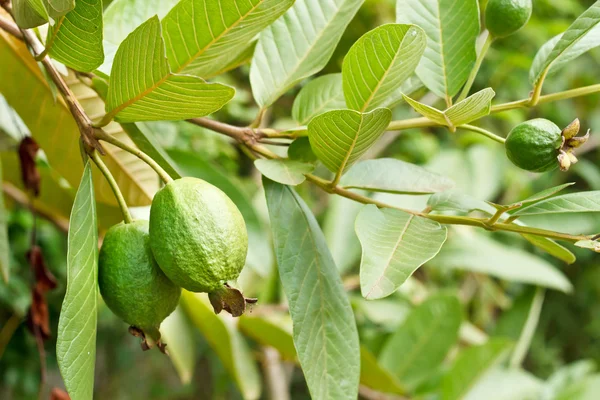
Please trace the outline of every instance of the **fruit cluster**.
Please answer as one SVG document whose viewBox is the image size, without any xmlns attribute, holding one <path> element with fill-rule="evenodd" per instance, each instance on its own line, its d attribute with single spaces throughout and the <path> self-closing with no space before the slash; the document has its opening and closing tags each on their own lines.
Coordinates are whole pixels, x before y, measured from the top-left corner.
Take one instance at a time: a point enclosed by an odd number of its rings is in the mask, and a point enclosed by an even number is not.
<svg viewBox="0 0 600 400">
<path fill-rule="evenodd" d="M 124 321 L 131 325 L 130 333 L 143 338 L 142 348 L 147 349 L 156 344 L 164 351 L 158 329 L 162 321 L 175 310 L 180 298 L 182 288 L 194 292 L 206 292 L 217 313 L 224 309 L 237 317 L 245 311 L 246 300 L 239 291 L 229 286 L 227 282 L 238 277 L 245 263 L 248 247 L 248 238 L 244 219 L 235 204 L 218 188 L 202 180 L 193 178 L 182 178 L 169 183 L 156 194 L 152 203 L 149 221 L 136 220 L 131 223 L 121 223 L 109 229 L 105 236 L 99 255 L 99 285 L 102 296 L 109 308 Z"/>
</svg>

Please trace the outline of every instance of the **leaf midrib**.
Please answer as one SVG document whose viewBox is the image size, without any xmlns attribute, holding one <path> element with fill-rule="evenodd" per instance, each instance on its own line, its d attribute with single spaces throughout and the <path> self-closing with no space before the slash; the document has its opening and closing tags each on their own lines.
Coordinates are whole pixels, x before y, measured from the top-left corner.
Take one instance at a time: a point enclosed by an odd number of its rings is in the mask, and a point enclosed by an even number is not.
<svg viewBox="0 0 600 400">
<path fill-rule="evenodd" d="M 364 115 L 360 115 L 361 120 L 360 121 L 358 128 L 356 131 L 355 136 L 351 145 L 344 159 L 341 164 L 339 169 L 336 174 L 336 178 L 340 178 L 343 173 L 345 169 L 349 159 L 356 145 L 356 143 L 361 132 L 362 126 L 364 122 L 365 117 Z"/>
</svg>

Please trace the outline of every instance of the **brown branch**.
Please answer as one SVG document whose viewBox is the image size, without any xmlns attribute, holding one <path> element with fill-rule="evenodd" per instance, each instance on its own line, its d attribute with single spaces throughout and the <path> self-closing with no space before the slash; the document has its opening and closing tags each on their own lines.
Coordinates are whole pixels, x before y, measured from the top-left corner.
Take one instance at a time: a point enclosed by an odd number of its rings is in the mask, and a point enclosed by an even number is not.
<svg viewBox="0 0 600 400">
<path fill-rule="evenodd" d="M 20 40 L 23 40 L 23 36 L 17 25 L 5 18 L 0 16 L 0 28 L 15 37 Z"/>
</svg>

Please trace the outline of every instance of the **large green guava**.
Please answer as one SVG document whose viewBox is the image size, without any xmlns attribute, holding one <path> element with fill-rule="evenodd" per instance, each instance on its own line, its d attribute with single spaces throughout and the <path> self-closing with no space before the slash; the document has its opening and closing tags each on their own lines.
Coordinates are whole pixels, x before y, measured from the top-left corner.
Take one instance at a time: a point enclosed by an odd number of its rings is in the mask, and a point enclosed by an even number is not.
<svg viewBox="0 0 600 400">
<path fill-rule="evenodd" d="M 150 246 L 149 228 L 148 221 L 138 220 L 127 224 L 121 223 L 110 228 L 106 234 L 99 255 L 99 263 L 98 278 L 100 291 L 105 302 L 112 311 L 120 318 L 129 324 L 145 333 L 151 333 L 156 341 L 157 330 L 163 320 L 174 311 L 179 301 L 181 289 L 168 279 L 159 267 L 154 258 Z"/>
<path fill-rule="evenodd" d="M 226 194 L 216 187 L 202 180 L 194 178 L 182 178 L 169 183 L 156 194 L 152 203 L 150 217 L 150 243 L 154 256 L 163 272 L 176 284 L 190 291 L 211 293 L 222 290 L 227 281 L 236 279 L 244 266 L 248 249 L 248 238 L 244 219 L 236 206 Z"/>
<path fill-rule="evenodd" d="M 546 119 L 539 118 L 527 121 L 520 124 L 513 128 L 506 139 L 505 146 L 507 157 L 517 166 L 523 169 L 534 172 L 544 172 L 553 170 L 559 166 L 558 157 L 563 139 L 560 128 L 552 122 Z"/>
</svg>

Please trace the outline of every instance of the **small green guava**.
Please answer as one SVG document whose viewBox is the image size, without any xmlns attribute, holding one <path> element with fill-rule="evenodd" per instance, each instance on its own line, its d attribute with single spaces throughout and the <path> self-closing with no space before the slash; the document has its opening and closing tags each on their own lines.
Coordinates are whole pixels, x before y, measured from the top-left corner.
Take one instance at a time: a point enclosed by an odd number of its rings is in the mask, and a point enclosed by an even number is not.
<svg viewBox="0 0 600 400">
<path fill-rule="evenodd" d="M 532 13 L 532 0 L 489 0 L 485 10 L 485 23 L 488 30 L 493 37 L 505 37 L 513 34 L 526 25 L 530 18 Z"/>
<path fill-rule="evenodd" d="M 563 140 L 562 131 L 557 125 L 546 119 L 539 118 L 527 121 L 520 124 L 513 128 L 506 139 L 505 146 L 507 157 L 517 166 L 523 169 L 534 172 L 545 172 L 553 170 L 559 166 L 558 157 Z"/>
</svg>

